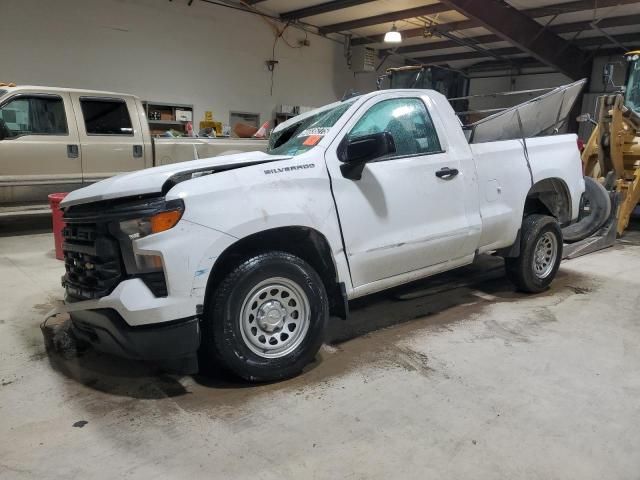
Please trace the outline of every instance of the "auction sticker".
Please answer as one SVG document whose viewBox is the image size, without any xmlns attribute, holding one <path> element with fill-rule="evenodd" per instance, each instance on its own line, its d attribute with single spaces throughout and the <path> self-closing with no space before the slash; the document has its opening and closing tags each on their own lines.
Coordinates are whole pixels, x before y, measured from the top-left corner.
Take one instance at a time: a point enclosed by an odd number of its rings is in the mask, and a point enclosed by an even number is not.
<svg viewBox="0 0 640 480">
<path fill-rule="evenodd" d="M 317 144 L 323 137 L 322 135 L 310 135 L 304 140 L 303 145 L 308 146 L 312 146 Z"/>
<path fill-rule="evenodd" d="M 313 136 L 323 136 L 327 134 L 329 132 L 330 128 L 326 127 L 314 127 L 316 128 L 311 128 L 303 130 L 297 137 L 299 138 Z"/>
</svg>

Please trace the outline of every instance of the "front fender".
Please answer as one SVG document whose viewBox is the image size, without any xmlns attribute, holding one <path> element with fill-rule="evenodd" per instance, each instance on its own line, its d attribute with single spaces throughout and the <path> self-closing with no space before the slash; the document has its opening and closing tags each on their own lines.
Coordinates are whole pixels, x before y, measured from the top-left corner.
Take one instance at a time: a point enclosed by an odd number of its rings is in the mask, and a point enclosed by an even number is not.
<svg viewBox="0 0 640 480">
<path fill-rule="evenodd" d="M 348 278 L 348 269 L 343 249 L 339 224 L 328 175 L 323 163 L 297 158 L 264 165 L 255 165 L 201 177 L 178 184 L 167 194 L 167 198 L 181 198 L 185 205 L 184 220 L 220 231 L 236 241 L 263 231 L 284 227 L 301 226 L 316 230 L 324 236 L 329 244 L 339 276 Z M 192 286 L 192 295 L 204 296 L 207 280 L 215 261 L 228 246 L 217 242 L 210 245 L 199 258 Z"/>
</svg>

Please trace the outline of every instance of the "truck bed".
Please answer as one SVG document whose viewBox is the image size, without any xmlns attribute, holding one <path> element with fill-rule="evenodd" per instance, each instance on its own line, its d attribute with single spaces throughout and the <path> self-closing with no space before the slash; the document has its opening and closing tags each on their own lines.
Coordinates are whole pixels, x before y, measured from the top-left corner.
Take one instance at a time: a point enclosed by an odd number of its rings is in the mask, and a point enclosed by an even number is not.
<svg viewBox="0 0 640 480">
<path fill-rule="evenodd" d="M 517 232 L 521 220 L 520 215 L 514 215 L 514 210 L 521 208 L 524 201 L 523 191 L 527 192 L 531 186 L 544 179 L 558 179 L 563 182 L 571 198 L 579 199 L 584 187 L 581 169 L 580 155 L 575 134 L 564 134 L 526 139 L 527 156 L 525 152 L 523 140 L 504 140 L 470 144 L 471 151 L 476 162 L 478 180 L 480 213 L 483 220 L 483 232 L 479 243 L 481 253 L 515 240 L 512 236 Z M 578 214 L 579 202 L 575 201 L 572 205 L 571 217 L 576 218 Z"/>
<path fill-rule="evenodd" d="M 160 138 L 154 139 L 155 157 L 155 166 L 166 165 L 172 163 L 181 162 L 229 154 L 251 151 L 266 151 L 268 143 L 267 140 L 248 138 L 227 138 Z"/>
</svg>

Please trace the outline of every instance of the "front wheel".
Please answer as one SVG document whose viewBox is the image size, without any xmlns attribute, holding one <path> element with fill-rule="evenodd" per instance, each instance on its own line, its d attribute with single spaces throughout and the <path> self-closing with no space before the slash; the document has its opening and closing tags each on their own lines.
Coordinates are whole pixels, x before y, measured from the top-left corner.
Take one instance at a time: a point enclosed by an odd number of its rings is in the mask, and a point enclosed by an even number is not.
<svg viewBox="0 0 640 480">
<path fill-rule="evenodd" d="M 239 376 L 251 381 L 269 381 L 283 379 L 299 373 L 315 356 L 323 342 L 329 314 L 328 300 L 322 280 L 313 268 L 300 258 L 284 252 L 270 252 L 253 257 L 242 263 L 226 276 L 206 305 L 203 321 L 203 349 L 205 362 L 221 361 L 226 367 Z"/>
<path fill-rule="evenodd" d="M 532 293 L 537 293 L 545 290 L 553 280 L 559 267 L 562 255 L 562 234 L 557 220 L 550 216 L 535 214 L 527 217 L 523 220 L 521 231 L 521 244 L 520 255 L 515 258 L 505 258 L 505 265 L 507 276 L 512 283 L 521 291 Z"/>
</svg>

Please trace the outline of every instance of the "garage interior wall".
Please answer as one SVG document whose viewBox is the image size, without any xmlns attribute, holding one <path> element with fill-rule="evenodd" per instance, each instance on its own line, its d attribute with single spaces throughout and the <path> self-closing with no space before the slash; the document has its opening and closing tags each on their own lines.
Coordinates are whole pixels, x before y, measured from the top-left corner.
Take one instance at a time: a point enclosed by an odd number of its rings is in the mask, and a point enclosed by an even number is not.
<svg viewBox="0 0 640 480">
<path fill-rule="evenodd" d="M 229 123 L 229 110 L 259 113 L 262 122 L 272 118 L 275 106 L 281 104 L 319 106 L 339 99 L 355 80 L 348 69 L 341 44 L 309 34 L 310 47 L 290 48 L 281 39 L 276 46 L 275 57 L 279 62 L 274 71 L 273 96 L 270 96 L 271 75 L 264 62 L 272 57 L 273 29 L 259 16 L 200 2 L 188 6 L 186 0 L 163 1 L 158 0 L 62 0 L 47 2 L 40 0 L 2 0 L 0 42 L 2 46 L 0 81 L 30 84 L 105 90 L 135 94 L 146 100 L 194 105 L 194 122 L 202 121 L 205 109 L 213 111 L 214 119 Z M 284 35 L 292 46 L 305 37 L 304 32 L 290 27 Z"/>
<path fill-rule="evenodd" d="M 546 73 L 542 74 L 529 74 L 510 76 L 491 76 L 475 78 L 471 78 L 469 84 L 469 95 L 479 95 L 500 92 L 504 92 L 537 89 L 555 87 L 571 83 L 571 79 L 560 73 Z M 474 98 L 470 100 L 469 108 L 473 110 L 489 109 L 494 108 L 507 107 L 534 97 L 526 96 L 517 96 L 513 97 L 494 98 L 490 97 Z"/>
</svg>

